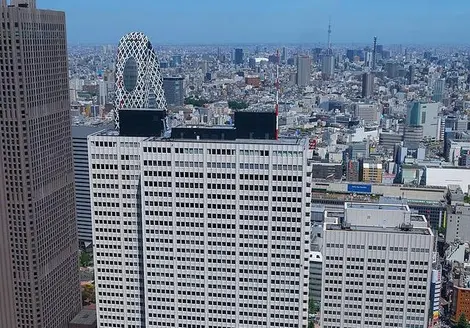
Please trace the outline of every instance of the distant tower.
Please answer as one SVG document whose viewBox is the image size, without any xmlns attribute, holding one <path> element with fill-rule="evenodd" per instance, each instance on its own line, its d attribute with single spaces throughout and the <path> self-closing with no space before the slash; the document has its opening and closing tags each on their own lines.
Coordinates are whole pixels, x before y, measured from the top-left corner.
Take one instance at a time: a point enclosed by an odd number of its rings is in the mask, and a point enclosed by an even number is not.
<svg viewBox="0 0 470 328">
<path fill-rule="evenodd" d="M 374 71 L 376 68 L 376 62 L 377 46 L 377 37 L 374 37 L 373 47 L 372 62 L 372 70 Z"/>
<path fill-rule="evenodd" d="M 322 75 L 323 79 L 327 80 L 331 78 L 334 74 L 334 64 L 335 62 L 332 49 L 331 48 L 331 18 L 329 19 L 328 32 L 328 47 L 325 55 L 323 56 L 322 61 Z"/>
<path fill-rule="evenodd" d="M 329 50 L 331 49 L 331 17 L 329 18 L 328 33 L 328 41 L 327 45 Z"/>
</svg>

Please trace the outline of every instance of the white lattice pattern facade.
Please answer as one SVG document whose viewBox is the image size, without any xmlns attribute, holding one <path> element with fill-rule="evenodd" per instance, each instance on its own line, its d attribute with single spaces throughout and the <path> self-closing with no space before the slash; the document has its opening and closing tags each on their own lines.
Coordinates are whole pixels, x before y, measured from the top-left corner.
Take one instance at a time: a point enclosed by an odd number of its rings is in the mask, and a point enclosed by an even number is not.
<svg viewBox="0 0 470 328">
<path fill-rule="evenodd" d="M 166 102 L 164 94 L 162 77 L 161 75 L 159 61 L 150 41 L 147 36 L 139 32 L 132 32 L 122 37 L 119 43 L 116 64 L 116 82 L 115 105 L 115 122 L 117 129 L 119 126 L 119 110 L 123 108 L 133 109 L 140 108 L 147 108 L 166 109 Z"/>
</svg>

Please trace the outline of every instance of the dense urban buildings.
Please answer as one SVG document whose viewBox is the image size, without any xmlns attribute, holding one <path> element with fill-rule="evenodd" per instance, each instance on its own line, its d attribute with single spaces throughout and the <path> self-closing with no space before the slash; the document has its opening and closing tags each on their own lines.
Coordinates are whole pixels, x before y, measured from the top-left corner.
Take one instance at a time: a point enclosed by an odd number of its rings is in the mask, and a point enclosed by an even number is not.
<svg viewBox="0 0 470 328">
<path fill-rule="evenodd" d="M 345 203 L 344 218 L 335 218 L 324 223 L 323 246 L 324 267 L 323 276 L 321 322 L 323 328 L 364 327 L 423 327 L 427 325 L 428 319 L 431 270 L 434 240 L 434 236 L 423 215 L 413 215 L 407 205 Z"/>
<path fill-rule="evenodd" d="M 157 104 L 152 92 L 158 92 L 159 82 L 149 87 L 150 92 L 141 94 L 129 84 L 111 83 L 127 65 L 126 74 L 132 82 L 143 60 L 129 60 L 128 55 L 118 57 L 118 74 L 116 74 L 116 45 L 70 46 L 70 93 L 74 124 L 94 126 L 112 121 L 114 108 L 119 109 L 119 122 L 125 122 L 111 138 L 133 138 L 150 139 L 149 135 L 176 143 L 191 139 L 195 144 L 236 142 L 244 145 L 247 139 L 272 137 L 270 133 L 256 127 L 276 126 L 281 140 L 309 139 L 308 169 L 313 178 L 309 197 L 311 206 L 311 250 L 324 260 L 322 264 L 310 260 L 309 293 L 309 324 L 318 323 L 322 309 L 317 302 L 321 280 L 317 269 L 325 263 L 322 226 L 332 217 L 344 218 L 344 203 L 353 202 L 408 206 L 412 216 L 424 216 L 434 236 L 435 246 L 429 292 L 418 301 L 429 300 L 428 325 L 445 327 L 465 313 L 466 293 L 469 261 L 466 249 L 468 242 L 468 182 L 470 178 L 470 77 L 468 49 L 465 45 L 446 46 L 430 45 L 381 45 L 373 35 L 367 43 L 331 44 L 331 24 L 328 28 L 328 40 L 314 39 L 308 44 L 239 44 L 236 52 L 233 45 L 152 45 L 158 52 L 160 72 L 163 77 L 164 103 Z M 129 54 L 136 49 L 143 50 L 141 57 L 133 53 L 134 58 L 151 58 L 147 66 L 155 67 L 156 57 L 152 49 L 136 46 L 131 35 L 118 54 Z M 246 120 L 242 131 L 239 113 L 265 113 L 278 108 L 279 115 Z M 121 104 L 115 99 L 114 88 L 122 94 L 116 99 L 135 99 L 142 103 Z M 141 176 L 140 161 L 128 165 L 137 170 L 125 175 Z M 139 258 L 137 272 L 144 272 L 144 261 Z M 171 77 L 179 77 L 178 86 L 170 82 Z M 101 204 L 116 202 L 113 197 Z M 122 170 L 127 170 L 127 164 L 119 164 Z M 141 279 L 135 273 L 130 279 Z M 142 247 L 137 241 L 132 247 Z"/>
<path fill-rule="evenodd" d="M 2 74 L 0 109 L 1 151 L 0 164 L 2 173 L 0 187 L 0 250 L 0 319 L 2 327 L 15 328 L 65 327 L 81 308 L 78 272 L 78 250 L 75 205 L 75 197 L 68 74 L 65 14 L 61 12 L 37 9 L 34 1 L 23 1 L 17 0 L 8 5 L 3 0 L 0 9 L 2 20 L 0 39 L 0 70 Z"/>
</svg>

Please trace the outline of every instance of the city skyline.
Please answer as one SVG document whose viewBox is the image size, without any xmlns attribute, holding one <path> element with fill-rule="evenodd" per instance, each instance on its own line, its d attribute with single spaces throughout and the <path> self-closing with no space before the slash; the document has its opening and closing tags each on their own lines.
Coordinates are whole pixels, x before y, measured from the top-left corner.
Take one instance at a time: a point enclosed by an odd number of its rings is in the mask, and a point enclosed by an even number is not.
<svg viewBox="0 0 470 328">
<path fill-rule="evenodd" d="M 348 2 L 339 0 L 333 1 L 315 1 L 299 0 L 293 5 L 284 1 L 268 5 L 241 0 L 233 3 L 221 3 L 211 0 L 196 4 L 186 0 L 167 2 L 155 2 L 143 0 L 139 6 L 129 2 L 112 3 L 108 0 L 97 2 L 86 0 L 78 4 L 54 0 L 39 0 L 39 6 L 46 8 L 64 10 L 67 14 L 69 44 L 85 43 L 92 44 L 117 43 L 120 37 L 130 31 L 141 31 L 148 35 L 155 44 L 206 44 L 263 43 L 326 43 L 328 23 L 330 16 L 332 24 L 332 43 L 368 42 L 375 35 L 379 35 L 379 42 L 386 44 L 461 44 L 465 43 L 465 31 L 470 27 L 470 23 L 463 18 L 470 9 L 470 3 L 461 3 L 458 8 L 436 1 L 417 0 L 410 3 L 403 0 L 377 3 L 369 1 Z"/>
</svg>

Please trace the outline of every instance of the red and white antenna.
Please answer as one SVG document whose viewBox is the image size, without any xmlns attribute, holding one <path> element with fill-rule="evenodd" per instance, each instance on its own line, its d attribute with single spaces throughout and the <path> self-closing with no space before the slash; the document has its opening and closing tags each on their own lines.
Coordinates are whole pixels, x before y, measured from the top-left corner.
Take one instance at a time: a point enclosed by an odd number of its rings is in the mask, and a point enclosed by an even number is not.
<svg viewBox="0 0 470 328">
<path fill-rule="evenodd" d="M 279 137 L 279 127 L 278 123 L 279 109 L 279 91 L 280 87 L 279 80 L 279 63 L 280 59 L 279 54 L 279 48 L 277 51 L 276 74 L 276 80 L 275 84 L 276 88 L 276 101 L 275 105 L 276 125 L 276 130 L 275 137 L 277 141 Z"/>
</svg>

